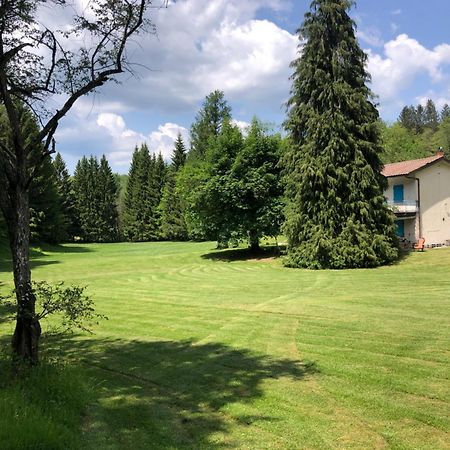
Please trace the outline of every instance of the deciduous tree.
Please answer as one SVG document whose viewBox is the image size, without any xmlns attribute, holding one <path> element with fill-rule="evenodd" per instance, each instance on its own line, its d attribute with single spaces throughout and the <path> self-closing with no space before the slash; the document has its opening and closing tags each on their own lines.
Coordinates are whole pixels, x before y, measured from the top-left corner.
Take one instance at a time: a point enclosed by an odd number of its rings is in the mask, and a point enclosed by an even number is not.
<svg viewBox="0 0 450 450">
<path fill-rule="evenodd" d="M 29 188 L 42 162 L 52 152 L 54 135 L 60 121 L 79 99 L 100 87 L 113 77 L 127 70 L 129 66 L 125 52 L 128 41 L 142 30 L 153 31 L 153 26 L 145 17 L 146 9 L 154 3 L 149 0 L 95 0 L 86 4 L 81 13 L 77 13 L 70 4 L 63 1 L 25 0 L 19 2 L 5 0 L 0 3 L 0 100 L 5 109 L 10 133 L 9 141 L 0 143 L 0 205 L 6 220 L 13 261 L 14 280 L 17 300 L 17 319 L 12 344 L 13 352 L 17 358 L 35 363 L 38 359 L 38 349 L 40 326 L 35 310 L 35 296 L 32 289 L 29 259 Z M 48 2 L 63 15 L 73 14 L 73 22 L 61 31 L 43 23 L 42 9 L 48 7 Z M 21 130 L 21 108 L 24 103 L 39 117 L 42 125 L 39 133 L 31 138 Z M 49 100 L 56 97 L 63 100 L 56 110 L 50 111 Z M 40 147 L 40 158 L 30 163 L 30 153 Z"/>
</svg>

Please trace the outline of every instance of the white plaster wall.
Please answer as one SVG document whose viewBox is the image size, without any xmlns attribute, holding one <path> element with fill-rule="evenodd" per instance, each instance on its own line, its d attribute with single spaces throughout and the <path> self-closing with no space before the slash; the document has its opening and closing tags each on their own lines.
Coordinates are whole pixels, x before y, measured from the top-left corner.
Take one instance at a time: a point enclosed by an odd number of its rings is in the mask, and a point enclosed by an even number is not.
<svg viewBox="0 0 450 450">
<path fill-rule="evenodd" d="M 422 235 L 426 241 L 426 245 L 439 244 L 445 244 L 450 238 L 450 164 L 445 161 L 440 161 L 416 172 L 416 177 L 420 179 L 421 190 L 420 206 L 422 229 Z"/>
</svg>

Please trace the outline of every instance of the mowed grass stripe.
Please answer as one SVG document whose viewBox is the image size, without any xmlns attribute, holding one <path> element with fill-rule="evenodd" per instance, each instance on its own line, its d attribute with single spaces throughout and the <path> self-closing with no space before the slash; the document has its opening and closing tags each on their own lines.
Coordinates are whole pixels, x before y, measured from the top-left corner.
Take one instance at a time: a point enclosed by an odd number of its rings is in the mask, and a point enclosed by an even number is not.
<svg viewBox="0 0 450 450">
<path fill-rule="evenodd" d="M 393 266 L 370 270 L 320 272 L 285 269 L 280 260 L 227 259 L 233 252 L 217 253 L 212 243 L 153 243 L 133 244 L 73 245 L 36 249 L 34 278 L 83 284 L 96 301 L 98 311 L 110 317 L 99 325 L 94 336 L 77 336 L 58 345 L 61 353 L 80 363 L 97 388 L 85 422 L 83 438 L 85 449 L 166 449 L 203 448 L 294 449 L 361 448 L 446 449 L 450 440 L 449 382 L 450 250 L 439 250 L 413 254 Z M 0 282 L 11 283 L 6 261 L 0 262 Z"/>
</svg>

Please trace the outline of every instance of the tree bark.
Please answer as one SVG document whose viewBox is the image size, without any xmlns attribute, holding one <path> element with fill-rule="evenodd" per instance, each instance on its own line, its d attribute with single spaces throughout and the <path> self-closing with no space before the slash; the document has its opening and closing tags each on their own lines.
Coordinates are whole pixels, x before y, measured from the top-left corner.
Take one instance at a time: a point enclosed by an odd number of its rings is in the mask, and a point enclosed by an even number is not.
<svg viewBox="0 0 450 450">
<path fill-rule="evenodd" d="M 259 251 L 260 249 L 259 239 L 259 235 L 257 231 L 255 230 L 250 230 L 249 233 L 249 246 L 251 251 Z"/>
<path fill-rule="evenodd" d="M 31 284 L 31 273 L 29 257 L 29 246 L 30 234 L 29 221 L 30 217 L 28 193 L 26 188 L 17 185 L 10 188 L 9 196 L 10 204 L 5 214 L 13 263 L 13 270 L 17 304 L 17 312 L 16 325 L 12 340 L 12 347 L 14 359 L 34 365 L 38 363 L 38 348 L 41 329 L 35 310 L 36 299 Z"/>
</svg>

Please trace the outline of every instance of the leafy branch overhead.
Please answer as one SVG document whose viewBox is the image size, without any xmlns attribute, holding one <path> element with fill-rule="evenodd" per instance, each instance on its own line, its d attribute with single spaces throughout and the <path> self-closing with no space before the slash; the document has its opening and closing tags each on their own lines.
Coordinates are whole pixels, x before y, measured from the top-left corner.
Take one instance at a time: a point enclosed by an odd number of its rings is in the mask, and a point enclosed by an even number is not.
<svg viewBox="0 0 450 450">
<path fill-rule="evenodd" d="M 129 40 L 140 33 L 156 33 L 155 26 L 146 14 L 147 8 L 168 6 L 166 1 L 155 2 L 147 0 L 101 0 L 90 2 L 82 12 L 78 12 L 63 0 L 39 1 L 26 0 L 21 2 L 2 0 L 0 8 L 0 93 L 15 135 L 20 140 L 18 130 L 19 124 L 14 103 L 19 100 L 29 106 L 41 120 L 42 129 L 37 137 L 26 145 L 25 151 L 43 140 L 45 153 L 51 152 L 51 143 L 59 121 L 80 97 L 94 91 L 114 76 L 126 71 L 132 72 L 132 64 L 127 57 L 126 46 Z M 60 30 L 49 28 L 39 20 L 39 13 L 44 7 L 49 8 L 50 2 L 56 16 L 67 17 L 69 10 L 72 17 L 71 25 Z M 48 109 L 48 99 L 52 96 L 59 96 L 63 98 L 61 106 L 53 112 Z M 2 144 L 3 153 L 7 150 Z"/>
</svg>

